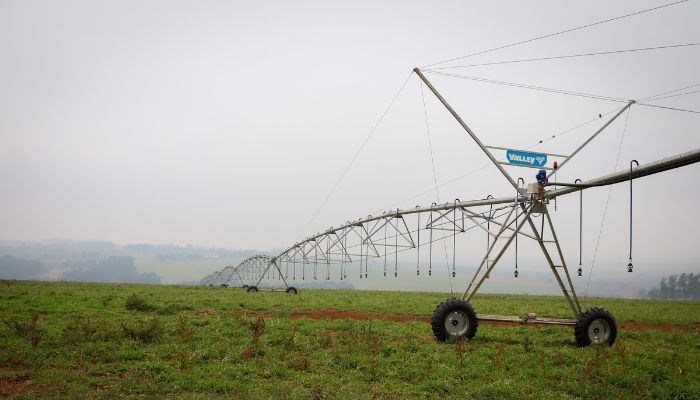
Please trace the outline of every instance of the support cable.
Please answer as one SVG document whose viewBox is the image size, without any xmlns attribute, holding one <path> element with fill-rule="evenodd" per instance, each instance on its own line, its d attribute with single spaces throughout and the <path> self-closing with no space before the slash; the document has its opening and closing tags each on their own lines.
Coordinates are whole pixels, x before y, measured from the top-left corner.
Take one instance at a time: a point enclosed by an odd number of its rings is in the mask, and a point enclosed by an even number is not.
<svg viewBox="0 0 700 400">
<path fill-rule="evenodd" d="M 436 175 L 436 171 L 431 139 L 428 119 L 424 93 L 424 89 L 422 80 L 420 81 L 422 104 L 423 104 L 424 114 L 426 125 L 426 130 L 428 138 L 430 155 L 431 155 L 431 160 L 433 176 L 433 179 L 435 187 L 436 199 L 439 203 L 440 199 Z M 443 245 L 445 254 L 446 264 L 448 275 L 451 295 L 454 296 L 454 292 L 453 288 L 452 277 L 449 272 L 449 264 L 446 245 L 445 241 L 443 240 Z M 431 231 L 431 242 L 432 240 L 432 229 Z M 443 238 L 444 240 L 444 231 L 443 233 Z"/>
<path fill-rule="evenodd" d="M 599 120 L 603 117 L 607 116 L 619 111 L 623 107 L 617 107 L 609 111 L 600 114 L 593 118 L 555 134 L 550 137 L 545 139 L 541 139 L 537 142 L 529 146 L 523 148 L 528 150 L 533 148 L 540 144 L 546 143 L 552 140 L 557 139 L 587 125 Z M 455 177 L 437 185 L 440 188 L 451 184 L 492 166 L 492 162 L 467 172 L 459 176 Z M 638 100 L 641 102 L 661 100 L 666 97 L 660 97 L 684 90 L 700 86 L 700 83 L 697 83 L 676 89 L 664 92 Z M 407 201 L 412 200 L 434 191 L 434 187 L 432 187 L 394 204 L 387 208 L 392 208 Z M 696 92 L 689 92 L 681 94 L 691 94 Z"/>
<path fill-rule="evenodd" d="M 664 106 L 645 103 L 638 103 L 639 105 L 644 106 L 656 108 L 665 109 L 674 111 L 685 112 L 689 113 L 700 114 L 700 111 L 694 110 L 685 109 L 673 107 Z"/>
<path fill-rule="evenodd" d="M 658 100 L 663 96 L 674 93 L 684 90 L 700 86 L 700 83 L 696 83 L 688 86 L 683 87 L 669 91 L 664 92 L 645 98 L 638 101 L 644 102 L 647 101 L 654 101 Z"/>
<path fill-rule="evenodd" d="M 433 71 L 449 69 L 488 66 L 519 63 L 556 60 L 574 58 L 593 56 L 618 54 L 625 53 L 646 51 L 666 49 L 687 47 L 700 45 L 700 42 L 694 42 L 692 43 L 687 43 L 649 47 L 596 52 L 563 55 L 557 56 L 551 56 L 534 58 L 518 59 L 490 62 L 469 64 L 465 65 L 450 66 L 426 69 L 425 71 Z"/>
<path fill-rule="evenodd" d="M 638 15 L 687 2 L 689 0 L 680 0 L 655 7 L 638 11 L 623 15 L 575 27 L 552 33 L 496 47 L 472 53 L 462 56 L 434 63 L 426 65 L 420 68 L 426 68 L 428 67 L 458 60 L 499 50 L 543 39 L 548 38 L 575 31 L 588 28 L 610 22 Z"/>
<path fill-rule="evenodd" d="M 485 78 L 450 73 L 437 71 L 426 70 L 425 73 L 430 74 L 467 80 L 498 85 L 514 87 L 552 93 L 600 100 L 616 102 L 623 102 L 627 104 L 628 100 L 614 97 L 566 90 L 562 89 L 551 88 L 514 82 L 501 81 Z"/>
<path fill-rule="evenodd" d="M 396 94 L 392 99 L 387 107 L 382 114 L 350 161 L 330 191 L 326 196 L 312 216 L 300 234 L 298 238 L 300 238 L 313 222 L 327 202 L 331 197 L 364 148 L 381 124 L 388 113 L 395 103 L 400 94 L 401 94 L 413 73 L 413 71 L 411 71 Z"/>
<path fill-rule="evenodd" d="M 594 252 L 591 267 L 589 273 L 584 296 L 584 302 L 587 298 L 588 292 L 594 267 L 595 265 L 597 254 L 607 214 L 608 207 L 610 199 L 613 186 L 611 185 L 609 188 L 600 229 L 599 232 Z M 629 117 L 632 109 L 628 109 L 627 112 L 625 122 L 622 133 L 619 146 L 616 160 L 614 170 L 616 171 L 618 165 L 622 147 L 624 140 L 625 134 L 627 129 Z"/>
<path fill-rule="evenodd" d="M 693 94 L 700 93 L 700 90 L 694 90 L 696 91 L 692 91 L 683 93 L 668 95 L 669 96 L 658 97 L 649 101 L 656 101 L 671 98 L 688 95 Z"/>
</svg>

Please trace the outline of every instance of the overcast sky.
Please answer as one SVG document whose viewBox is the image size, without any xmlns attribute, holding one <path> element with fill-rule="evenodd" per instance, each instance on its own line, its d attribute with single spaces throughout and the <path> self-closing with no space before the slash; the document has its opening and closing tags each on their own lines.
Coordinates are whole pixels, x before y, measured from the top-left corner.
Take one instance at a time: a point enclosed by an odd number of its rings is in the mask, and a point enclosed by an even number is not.
<svg viewBox="0 0 700 400">
<path fill-rule="evenodd" d="M 352 219 L 392 208 L 431 204 L 436 198 L 419 82 L 414 74 L 339 186 L 314 219 L 310 220 L 413 68 L 659 5 L 662 1 L 509 2 L 310 1 L 280 2 L 190 1 L 0 1 L 0 240 L 95 239 L 126 243 L 164 243 L 263 249 L 283 248 L 305 236 Z M 560 60 L 473 67 L 445 70 L 459 74 L 635 100 L 700 82 L 700 46 L 682 48 Z M 493 85 L 433 75 L 427 75 L 487 145 L 525 147 L 619 107 L 617 103 Z M 640 264 L 659 272 L 697 271 L 700 258 L 697 229 L 700 167 L 696 165 L 636 181 L 635 242 Z M 691 2 L 439 66 L 443 66 L 700 42 L 700 1 Z M 618 170 L 628 168 L 631 158 L 644 163 L 700 147 L 700 115 L 635 105 L 560 174 L 562 182 L 613 172 L 619 148 Z M 425 96 L 438 184 L 443 184 L 489 163 L 432 94 Z M 599 257 L 602 263 L 627 264 L 628 185 L 619 185 L 612 190 Z M 439 187 L 440 202 L 510 195 L 513 189 L 492 167 Z M 571 258 L 577 258 L 578 195 L 560 199 L 555 217 Z M 586 191 L 585 253 L 590 257 L 599 231 L 608 188 Z M 536 147 L 542 151 L 569 153 L 603 122 L 597 121 Z M 700 110 L 700 93 L 660 100 L 654 104 Z M 512 170 L 514 175 L 533 181 L 534 170 Z M 622 148 L 619 142 L 627 119 Z"/>
</svg>

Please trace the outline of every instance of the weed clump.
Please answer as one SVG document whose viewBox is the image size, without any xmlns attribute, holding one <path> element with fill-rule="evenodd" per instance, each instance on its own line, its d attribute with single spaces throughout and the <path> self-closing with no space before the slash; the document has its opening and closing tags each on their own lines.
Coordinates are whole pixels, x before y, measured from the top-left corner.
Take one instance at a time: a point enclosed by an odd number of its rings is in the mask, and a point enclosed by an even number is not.
<svg viewBox="0 0 700 400">
<path fill-rule="evenodd" d="M 189 342 L 193 340 L 195 335 L 195 331 L 189 327 L 188 319 L 186 314 L 180 314 L 178 323 L 173 333 L 175 336 L 179 337 L 182 342 Z"/>
<path fill-rule="evenodd" d="M 193 311 L 193 308 L 191 306 L 178 304 L 169 304 L 164 307 L 160 308 L 156 313 L 160 315 L 175 315 L 183 311 Z"/>
<path fill-rule="evenodd" d="M 155 308 L 149 304 L 145 298 L 133 292 L 126 300 L 125 307 L 127 310 L 134 311 L 150 311 Z"/>
<path fill-rule="evenodd" d="M 257 316 L 255 321 L 250 322 L 249 327 L 251 334 L 251 344 L 245 348 L 242 354 L 245 359 L 249 359 L 255 357 L 260 351 L 260 340 L 265 331 L 265 319 L 261 316 Z"/>
<path fill-rule="evenodd" d="M 37 325 L 38 324 L 39 316 L 37 312 L 32 312 L 30 320 L 27 322 L 20 321 L 16 319 L 12 319 L 4 321 L 8 328 L 18 336 L 27 338 L 33 348 L 36 348 L 41 341 L 43 332 Z"/>
<path fill-rule="evenodd" d="M 145 343 L 149 343 L 158 340 L 164 332 L 164 328 L 161 322 L 156 318 L 145 318 L 144 320 L 138 323 L 131 325 L 124 323 L 121 324 L 122 331 L 125 337 L 141 341 Z"/>
<path fill-rule="evenodd" d="M 74 344 L 100 340 L 109 340 L 114 336 L 114 332 L 108 329 L 104 320 L 94 323 L 89 315 L 75 317 L 63 330 L 63 339 L 67 342 Z"/>
<path fill-rule="evenodd" d="M 308 354 L 304 352 L 294 352 L 291 356 L 287 362 L 288 366 L 295 371 L 299 371 L 304 372 L 310 370 L 310 362 Z"/>
</svg>

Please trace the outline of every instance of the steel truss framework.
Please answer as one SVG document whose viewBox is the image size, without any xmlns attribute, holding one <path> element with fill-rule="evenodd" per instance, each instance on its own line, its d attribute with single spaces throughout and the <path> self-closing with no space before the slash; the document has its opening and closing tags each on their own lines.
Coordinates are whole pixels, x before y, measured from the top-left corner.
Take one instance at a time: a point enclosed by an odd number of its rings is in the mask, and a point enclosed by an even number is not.
<svg viewBox="0 0 700 400">
<path fill-rule="evenodd" d="M 247 258 L 235 266 L 229 265 L 220 270 L 206 276 L 199 283 L 206 286 L 233 286 L 232 283 L 237 281 L 242 287 L 257 286 L 264 279 L 270 280 L 275 279 L 279 279 L 284 280 L 279 269 L 271 267 L 276 265 L 271 256 L 267 255 L 256 255 Z M 285 288 L 287 286 L 285 281 Z"/>
<path fill-rule="evenodd" d="M 434 243 L 452 241 L 452 262 L 445 260 L 455 278 L 455 265 L 454 252 L 457 236 L 471 231 L 487 233 L 487 248 L 473 276 L 467 283 L 462 300 L 469 303 L 493 270 L 502 260 L 507 249 L 515 242 L 516 254 L 518 238 L 535 240 L 539 246 L 572 312 L 574 319 L 541 318 L 529 313 L 519 317 L 487 315 L 479 315 L 478 319 L 525 323 L 532 322 L 550 324 L 575 325 L 584 313 L 584 309 L 576 293 L 548 208 L 549 200 L 589 188 L 615 184 L 699 162 L 700 148 L 688 152 L 576 184 L 556 183 L 558 190 L 542 184 L 536 191 L 526 190 L 523 181 L 514 179 L 490 150 L 507 150 L 506 148 L 484 145 L 476 135 L 421 72 L 417 67 L 414 72 L 451 114 L 512 186 L 514 196 L 454 202 L 402 210 L 398 209 L 355 220 L 306 238 L 285 249 L 275 256 L 254 256 L 235 267 L 227 267 L 202 279 L 203 284 L 227 283 L 236 276 L 242 284 L 247 276 L 256 286 L 267 277 L 280 280 L 287 286 L 287 280 L 342 280 L 357 277 L 364 279 L 375 273 L 375 267 L 383 267 L 383 276 L 398 276 L 399 253 L 413 250 L 416 254 L 416 274 L 432 274 L 433 261 L 437 256 Z M 558 171 L 591 142 L 636 101 L 630 101 L 569 155 L 547 154 L 560 159 Z M 547 179 L 557 171 L 548 167 Z M 461 323 L 456 316 L 451 322 Z M 433 325 L 434 333 L 436 328 L 434 315 Z M 371 262 L 373 271 L 368 271 Z"/>
</svg>

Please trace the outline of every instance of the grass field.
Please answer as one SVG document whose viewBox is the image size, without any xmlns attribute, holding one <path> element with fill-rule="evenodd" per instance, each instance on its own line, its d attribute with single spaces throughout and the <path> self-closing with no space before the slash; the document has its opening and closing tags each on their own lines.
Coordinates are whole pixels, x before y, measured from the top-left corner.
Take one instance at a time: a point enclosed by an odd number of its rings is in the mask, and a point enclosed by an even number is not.
<svg viewBox="0 0 700 400">
<path fill-rule="evenodd" d="M 164 398 L 397 398 L 538 398 L 659 398 L 700 399 L 700 302 L 588 299 L 586 307 L 601 306 L 612 312 L 619 321 L 635 328 L 621 329 L 615 346 L 576 348 L 571 327 L 480 326 L 474 340 L 449 344 L 434 342 L 429 324 L 422 321 L 392 322 L 383 317 L 389 314 L 429 317 L 437 304 L 447 298 L 447 294 L 303 290 L 297 296 L 278 292 L 245 293 L 242 289 L 227 288 L 61 283 L 0 282 L 0 396 L 23 398 L 116 398 L 127 397 Z M 477 313 L 517 315 L 530 310 L 549 317 L 571 317 L 562 298 L 540 296 L 480 295 L 472 301 Z M 363 312 L 360 319 L 311 319 L 302 315 L 311 310 L 339 310 Z"/>
</svg>

